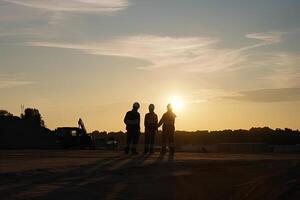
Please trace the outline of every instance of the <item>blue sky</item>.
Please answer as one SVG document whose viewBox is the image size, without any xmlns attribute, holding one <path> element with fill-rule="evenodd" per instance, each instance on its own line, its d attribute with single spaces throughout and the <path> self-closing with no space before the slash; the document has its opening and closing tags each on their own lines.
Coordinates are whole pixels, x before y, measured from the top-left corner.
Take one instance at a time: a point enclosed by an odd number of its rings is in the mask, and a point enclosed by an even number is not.
<svg viewBox="0 0 300 200">
<path fill-rule="evenodd" d="M 170 96 L 180 96 L 186 104 L 186 110 L 179 121 L 179 129 L 247 128 L 252 126 L 267 125 L 274 127 L 287 126 L 300 129 L 298 122 L 300 114 L 291 114 L 290 111 L 298 111 L 300 96 L 300 39 L 300 2 L 295 0 L 282 1 L 278 0 L 188 0 L 184 1 L 174 0 L 140 0 L 136 1 L 118 0 L 0 0 L 0 89 L 3 96 L 0 107 L 18 115 L 20 104 L 40 108 L 50 128 L 72 123 L 79 116 L 84 116 L 91 129 L 105 129 L 116 130 L 124 128 L 121 122 L 122 113 L 129 109 L 132 101 L 139 100 L 145 105 L 142 111 L 146 111 L 147 104 L 153 102 L 158 104 L 158 113 L 164 112 L 164 105 Z M 248 112 L 250 108 L 259 121 L 250 117 L 235 123 L 243 113 Z M 232 120 L 227 121 L 220 117 L 231 111 L 233 105 L 239 108 L 229 116 Z M 263 115 L 262 111 L 269 112 L 275 116 Z M 191 113 L 193 120 L 189 120 L 186 113 Z M 209 117 L 204 120 L 203 115 Z"/>
</svg>

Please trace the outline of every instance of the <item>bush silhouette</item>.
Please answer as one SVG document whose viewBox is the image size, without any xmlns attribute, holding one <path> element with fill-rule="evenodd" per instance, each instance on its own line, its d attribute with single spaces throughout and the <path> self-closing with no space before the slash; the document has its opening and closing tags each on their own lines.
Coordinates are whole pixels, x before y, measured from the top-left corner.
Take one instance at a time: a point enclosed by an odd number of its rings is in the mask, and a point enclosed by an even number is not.
<svg viewBox="0 0 300 200">
<path fill-rule="evenodd" d="M 26 120 L 34 124 L 39 125 L 42 127 L 45 127 L 45 124 L 43 120 L 42 121 L 42 117 L 38 109 L 32 108 L 26 108 L 24 114 L 21 115 L 22 119 Z"/>
</svg>

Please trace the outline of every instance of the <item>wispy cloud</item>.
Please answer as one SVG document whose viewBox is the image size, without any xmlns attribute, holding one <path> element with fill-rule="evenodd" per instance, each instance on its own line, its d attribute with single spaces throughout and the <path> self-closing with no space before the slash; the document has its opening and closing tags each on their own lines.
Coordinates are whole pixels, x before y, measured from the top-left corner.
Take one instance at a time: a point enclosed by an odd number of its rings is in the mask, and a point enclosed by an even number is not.
<svg viewBox="0 0 300 200">
<path fill-rule="evenodd" d="M 34 46 L 47 47 L 62 48 L 80 50 L 88 54 L 100 55 L 115 56 L 137 58 L 146 60 L 153 64 L 150 66 L 145 69 L 151 69 L 179 65 L 183 65 L 187 67 L 187 65 L 195 61 L 199 54 L 202 54 L 202 59 L 206 59 L 209 57 L 210 51 L 214 51 L 213 46 L 219 41 L 214 38 L 197 37 L 185 38 L 179 38 L 144 35 L 140 36 L 122 37 L 103 42 L 97 43 L 76 44 L 64 43 L 40 42 L 33 42 L 27 43 L 27 45 Z"/>
<path fill-rule="evenodd" d="M 68 36 L 75 32 L 82 32 L 79 27 L 69 27 L 69 23 L 75 15 L 79 13 L 84 14 L 91 13 L 97 15 L 113 15 L 119 11 L 126 9 L 130 4 L 128 0 L 0 0 L 0 21 L 1 25 L 0 30 L 0 37 L 19 39 L 22 39 L 26 37 L 48 39 Z"/>
<path fill-rule="evenodd" d="M 132 36 L 115 38 L 107 41 L 96 43 L 80 43 L 76 44 L 72 43 L 59 43 L 38 41 L 36 42 L 28 42 L 27 45 L 32 46 L 60 48 L 79 50 L 89 54 L 114 56 L 129 57 L 147 60 L 152 65 L 144 67 L 140 67 L 140 69 L 152 69 L 164 67 L 181 67 L 188 71 L 211 72 L 226 69 L 234 68 L 247 61 L 248 55 L 245 51 L 265 45 L 269 45 L 281 41 L 281 37 L 283 33 L 278 33 L 273 32 L 269 33 L 255 33 L 246 35 L 248 38 L 261 40 L 256 44 L 236 49 L 224 48 L 220 46 L 221 40 L 217 38 L 207 37 L 170 37 L 150 35 Z"/>
<path fill-rule="evenodd" d="M 2 0 L 2 1 L 14 4 L 21 6 L 52 11 L 76 12 L 112 12 L 119 11 L 125 9 L 129 6 L 129 2 L 126 0 Z"/>
<path fill-rule="evenodd" d="M 26 85 L 34 84 L 34 82 L 32 81 L 23 80 L 14 76 L 6 74 L 0 74 L 0 89 L 10 88 L 23 86 Z"/>
<path fill-rule="evenodd" d="M 1 80 L 0 78 L 0 89 L 11 88 L 23 86 L 32 84 L 35 82 L 29 81 L 25 81 L 21 80 L 11 79 Z"/>
<path fill-rule="evenodd" d="M 281 102 L 296 101 L 300 101 L 300 88 L 278 88 L 276 89 L 264 89 L 248 91 L 243 91 L 238 93 L 238 94 L 230 96 L 225 96 L 221 98 L 225 99 L 228 99 L 240 101 L 262 102 Z"/>
<path fill-rule="evenodd" d="M 299 65 L 300 61 L 300 55 L 298 54 L 286 53 L 282 52 L 278 52 L 271 55 L 264 55 L 264 59 L 258 60 L 253 63 L 258 67 L 270 67 L 271 65 L 271 71 L 273 72 L 263 78 L 265 80 L 271 82 L 276 87 L 299 87 L 300 85 L 300 69 Z"/>
<path fill-rule="evenodd" d="M 261 42 L 256 43 L 252 45 L 247 46 L 237 49 L 236 51 L 240 52 L 245 51 L 256 48 L 260 47 L 274 44 L 279 43 L 282 41 L 282 38 L 284 34 L 287 34 L 284 32 L 259 32 L 255 33 L 250 33 L 245 35 L 246 38 L 259 40 Z"/>
<path fill-rule="evenodd" d="M 192 91 L 185 95 L 181 95 L 184 100 L 184 102 L 192 104 L 196 104 L 200 103 L 216 101 L 220 100 L 220 97 L 227 96 L 232 93 L 225 90 L 214 88 L 210 88 L 212 89 L 198 89 L 194 91 Z"/>
<path fill-rule="evenodd" d="M 282 36 L 286 33 L 284 32 L 263 32 L 261 33 L 251 33 L 246 35 L 247 38 L 255 39 L 260 40 L 266 43 L 270 44 L 277 43 L 282 41 Z"/>
</svg>

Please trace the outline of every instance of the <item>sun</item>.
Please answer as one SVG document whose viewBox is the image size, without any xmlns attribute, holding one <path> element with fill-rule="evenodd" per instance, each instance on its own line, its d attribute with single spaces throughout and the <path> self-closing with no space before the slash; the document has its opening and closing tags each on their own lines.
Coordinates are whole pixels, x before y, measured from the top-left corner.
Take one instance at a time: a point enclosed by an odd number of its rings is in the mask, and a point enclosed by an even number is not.
<svg viewBox="0 0 300 200">
<path fill-rule="evenodd" d="M 179 112 L 183 110 L 185 106 L 185 103 L 183 98 L 179 96 L 173 96 L 169 98 L 169 104 L 170 102 L 173 108 L 174 112 Z"/>
</svg>

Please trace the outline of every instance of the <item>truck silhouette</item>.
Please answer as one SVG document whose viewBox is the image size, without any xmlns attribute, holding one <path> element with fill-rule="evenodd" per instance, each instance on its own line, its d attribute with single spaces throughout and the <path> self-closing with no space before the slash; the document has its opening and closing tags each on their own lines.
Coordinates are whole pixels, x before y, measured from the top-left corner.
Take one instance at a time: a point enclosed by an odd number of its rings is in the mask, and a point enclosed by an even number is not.
<svg viewBox="0 0 300 200">
<path fill-rule="evenodd" d="M 94 148 L 94 143 L 93 138 L 89 135 L 88 135 L 82 119 L 80 118 L 78 122 L 78 127 L 58 127 L 54 132 L 55 135 L 57 139 L 56 141 L 64 148 L 78 148 L 82 149 L 87 148 Z"/>
</svg>

